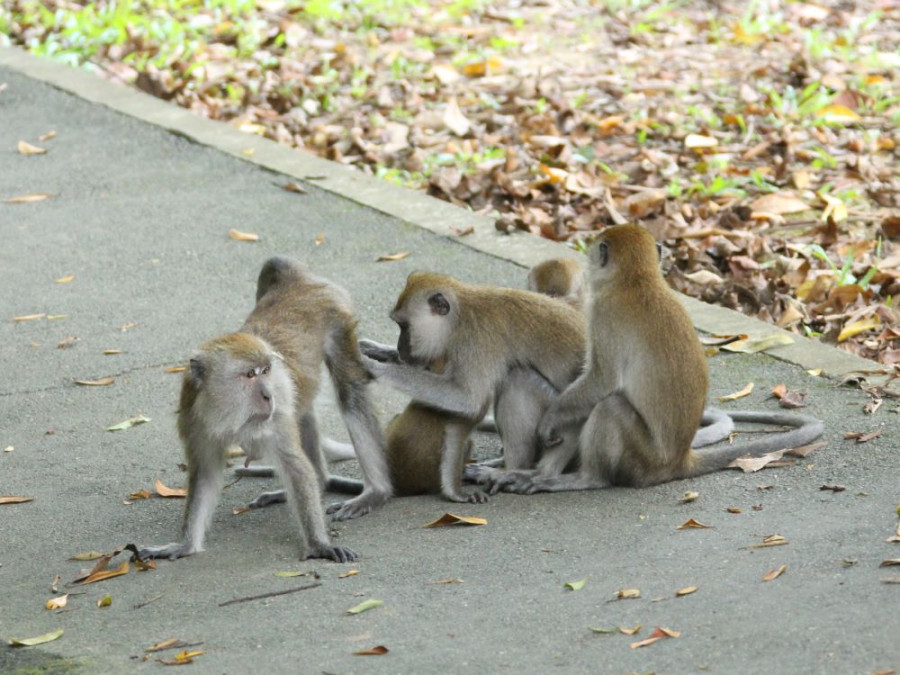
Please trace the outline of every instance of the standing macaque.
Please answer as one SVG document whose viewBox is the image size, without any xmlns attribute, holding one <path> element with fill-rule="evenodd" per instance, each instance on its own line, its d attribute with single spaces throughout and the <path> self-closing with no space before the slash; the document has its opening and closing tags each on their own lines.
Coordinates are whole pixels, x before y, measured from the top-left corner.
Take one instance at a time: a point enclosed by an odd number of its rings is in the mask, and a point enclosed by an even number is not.
<svg viewBox="0 0 900 675">
<path fill-rule="evenodd" d="M 496 423 L 503 442 L 505 466 L 512 468 L 533 468 L 538 457 L 536 425 L 546 407 L 579 373 L 584 359 L 585 329 L 583 316 L 564 303 L 529 291 L 468 285 L 442 274 L 412 273 L 390 316 L 401 328 L 397 348 L 361 339 L 360 344 L 366 365 L 377 378 L 384 379 L 413 398 L 415 408 L 403 412 L 388 430 L 389 446 L 393 437 L 396 452 L 388 450 L 392 457 L 424 453 L 422 466 L 430 465 L 426 458 L 440 453 L 440 485 L 442 496 L 453 501 L 484 501 L 482 493 L 464 494 L 459 477 L 469 448 L 468 439 L 476 423 L 483 418 L 494 399 Z M 420 479 L 417 461 L 406 468 L 411 484 Z M 417 430 L 416 418 L 426 425 Z M 577 444 L 573 441 L 572 457 L 577 453 Z M 435 438 L 443 438 L 440 447 Z"/>
<path fill-rule="evenodd" d="M 546 455 L 553 453 L 565 430 L 581 424 L 578 471 L 555 476 L 537 471 L 515 471 L 492 475 L 492 488 L 525 493 L 603 488 L 613 485 L 639 487 L 695 476 L 725 468 L 737 457 L 808 444 L 824 430 L 820 421 L 800 415 L 732 412 L 735 421 L 759 421 L 791 426 L 795 429 L 754 442 L 694 452 L 690 448 L 703 416 L 708 386 L 707 362 L 686 311 L 666 284 L 658 265 L 658 248 L 651 234 L 637 225 L 609 227 L 589 249 L 589 340 L 586 366 L 582 374 L 548 408 L 537 430 Z"/>
<path fill-rule="evenodd" d="M 355 334 L 355 320 L 346 293 L 334 284 L 308 273 L 299 263 L 283 258 L 272 258 L 264 264 L 258 279 L 256 305 L 239 331 L 207 341 L 192 357 L 182 384 L 178 428 L 188 463 L 188 492 L 181 541 L 141 550 L 141 558 L 167 557 L 174 559 L 201 551 L 221 486 L 228 447 L 239 444 L 251 461 L 263 456 L 273 463 L 285 486 L 286 495 L 300 528 L 301 558 L 318 557 L 343 562 L 357 558 L 353 550 L 330 544 L 320 500 L 325 483 L 340 485 L 345 479 L 327 477 L 312 405 L 319 387 L 322 362 L 327 366 L 338 395 L 340 409 L 359 456 L 365 479 L 361 495 L 339 506 L 336 518 L 359 517 L 388 499 L 391 493 L 384 455 L 383 437 L 368 397 L 367 386 L 371 377 L 361 361 Z"/>
</svg>

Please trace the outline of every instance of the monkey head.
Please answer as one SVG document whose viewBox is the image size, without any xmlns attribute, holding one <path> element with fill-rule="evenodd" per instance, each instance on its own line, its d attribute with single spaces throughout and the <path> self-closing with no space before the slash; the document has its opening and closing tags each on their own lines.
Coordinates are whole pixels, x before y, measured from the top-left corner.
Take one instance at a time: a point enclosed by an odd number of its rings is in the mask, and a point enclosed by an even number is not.
<svg viewBox="0 0 900 675">
<path fill-rule="evenodd" d="M 210 430 L 222 436 L 257 432 L 276 415 L 291 414 L 293 409 L 294 387 L 290 374 L 280 355 L 261 339 L 247 333 L 231 333 L 208 341 L 190 358 L 190 367 L 185 376 L 182 391 L 181 415 L 193 412 L 196 419 L 203 419 Z"/>
<path fill-rule="evenodd" d="M 400 330 L 397 348 L 401 361 L 416 365 L 426 365 L 444 357 L 459 313 L 454 280 L 444 275 L 418 272 L 409 275 L 406 286 L 401 293 L 390 318 L 397 323 Z"/>
<path fill-rule="evenodd" d="M 630 283 L 643 278 L 656 278 L 660 276 L 659 259 L 660 248 L 653 236 L 647 229 L 637 225 L 622 225 L 606 228 L 588 249 L 589 273 L 592 284 L 596 287 L 613 281 L 626 281 Z"/>
</svg>

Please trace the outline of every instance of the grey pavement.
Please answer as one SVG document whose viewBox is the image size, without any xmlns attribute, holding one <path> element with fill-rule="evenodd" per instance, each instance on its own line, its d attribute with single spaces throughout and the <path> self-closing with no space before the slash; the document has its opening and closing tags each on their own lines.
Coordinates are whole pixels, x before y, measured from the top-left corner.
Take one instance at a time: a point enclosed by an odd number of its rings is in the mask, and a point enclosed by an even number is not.
<svg viewBox="0 0 900 675">
<path fill-rule="evenodd" d="M 467 281 L 522 287 L 527 265 L 565 249 L 524 236 L 498 235 L 486 219 L 212 122 L 96 77 L 11 50 L 0 51 L 0 206 L 0 495 L 33 495 L 31 503 L 0 506 L 0 639 L 26 638 L 63 628 L 62 638 L 38 647 L 0 647 L 0 673 L 151 672 L 165 668 L 143 650 L 173 636 L 204 651 L 188 668 L 205 673 L 545 673 L 865 673 L 900 667 L 900 586 L 883 582 L 900 576 L 879 563 L 900 556 L 900 544 L 885 541 L 897 530 L 899 496 L 896 403 L 889 400 L 871 416 L 863 413 L 867 395 L 838 385 L 837 376 L 876 365 L 801 339 L 772 354 L 712 356 L 710 400 L 755 383 L 753 395 L 721 406 L 777 410 L 768 392 L 779 383 L 808 393 L 808 412 L 826 420 L 828 446 L 787 467 L 747 474 L 731 471 L 646 489 L 493 498 L 485 505 L 452 505 L 435 496 L 397 499 L 361 519 L 331 525 L 337 540 L 360 553 L 357 565 L 298 560 L 295 535 L 284 507 L 233 515 L 271 482 L 246 478 L 224 491 L 204 553 L 84 587 L 66 586 L 86 564 L 67 560 L 77 552 L 168 542 L 177 534 L 183 501 L 158 498 L 122 503 L 158 478 L 172 487 L 185 484 L 174 422 L 180 376 L 166 372 L 206 338 L 236 328 L 252 306 L 255 278 L 262 261 L 274 254 L 292 255 L 351 290 L 364 336 L 388 342 L 397 334 L 387 315 L 410 270 L 444 271 Z M 766 334 L 774 330 L 739 315 L 686 300 L 698 329 Z M 306 585 L 310 577 L 276 577 L 276 571 L 316 571 L 322 586 L 292 594 L 220 607 L 227 600 Z M 422 529 L 446 511 L 487 518 L 483 527 Z M 318 402 L 325 433 L 347 438 L 328 391 Z M 374 393 L 384 421 L 403 407 L 403 397 L 378 384 Z M 63 613 L 44 609 L 55 575 L 72 595 Z M 681 636 L 631 649 L 659 625 L 680 632 Z M 104 428 L 141 413 L 152 421 L 125 431 L 109 433 Z M 498 439 L 486 434 L 476 439 L 478 456 L 497 455 Z M 20 139 L 48 148 L 46 155 L 24 157 L 15 150 Z M 32 193 L 51 193 L 45 201 L 12 205 L 1 200 Z M 371 597 L 385 603 L 356 617 L 344 611 Z M 636 636 L 592 632 L 590 627 L 638 626 Z M 110 387 L 77 387 L 74 379 L 116 378 Z M 257 244 L 230 240 L 229 228 L 260 235 Z M 845 432 L 883 432 L 865 444 L 843 439 Z M 754 549 L 770 533 L 788 538 L 788 545 Z M 378 644 L 390 649 L 383 657 L 352 654 Z M 639 599 L 614 600 L 618 589 L 639 588 Z M 378 255 L 409 251 L 405 260 L 379 264 Z M 451 227 L 476 226 L 471 238 L 453 238 Z M 290 179 L 305 185 L 306 195 L 279 187 Z M 710 529 L 675 529 L 691 517 Z M 769 583 L 762 576 L 783 564 L 787 572 Z M 692 504 L 678 503 L 688 489 L 700 493 Z M 565 590 L 564 583 L 587 578 L 582 590 Z M 358 476 L 353 461 L 334 470 Z M 675 590 L 694 585 L 696 593 L 675 598 Z M 831 377 L 813 377 L 805 371 L 818 366 Z M 114 598 L 109 608 L 96 607 L 106 593 Z M 847 487 L 841 493 L 819 489 L 835 483 Z M 37 138 L 52 129 L 58 136 L 40 144 Z M 68 337 L 78 338 L 70 348 L 56 348 Z M 15 322 L 32 313 L 43 319 Z"/>
</svg>

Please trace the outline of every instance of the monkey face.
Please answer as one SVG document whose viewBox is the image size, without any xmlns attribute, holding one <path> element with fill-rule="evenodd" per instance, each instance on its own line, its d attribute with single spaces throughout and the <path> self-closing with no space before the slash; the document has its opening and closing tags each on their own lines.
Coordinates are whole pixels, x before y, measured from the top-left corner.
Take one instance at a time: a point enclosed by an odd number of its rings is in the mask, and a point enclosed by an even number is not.
<svg viewBox="0 0 900 675">
<path fill-rule="evenodd" d="M 405 290 L 391 316 L 400 329 L 397 348 L 400 357 L 403 362 L 415 365 L 427 365 L 445 355 L 453 323 L 452 300 L 454 296 L 448 291 L 431 288 L 423 289 L 413 289 L 415 278 L 411 277 Z"/>
</svg>

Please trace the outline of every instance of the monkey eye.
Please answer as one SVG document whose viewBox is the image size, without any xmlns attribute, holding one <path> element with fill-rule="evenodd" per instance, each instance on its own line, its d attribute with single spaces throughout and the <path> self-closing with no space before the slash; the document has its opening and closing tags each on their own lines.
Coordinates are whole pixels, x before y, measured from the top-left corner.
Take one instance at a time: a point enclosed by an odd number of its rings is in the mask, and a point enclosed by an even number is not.
<svg viewBox="0 0 900 675">
<path fill-rule="evenodd" d="M 264 375 L 268 375 L 271 369 L 271 365 L 269 364 L 267 364 L 262 370 L 262 374 Z"/>
<path fill-rule="evenodd" d="M 257 376 L 257 372 L 255 368 L 251 368 L 246 371 L 245 376 L 249 379 L 253 379 Z"/>
</svg>

